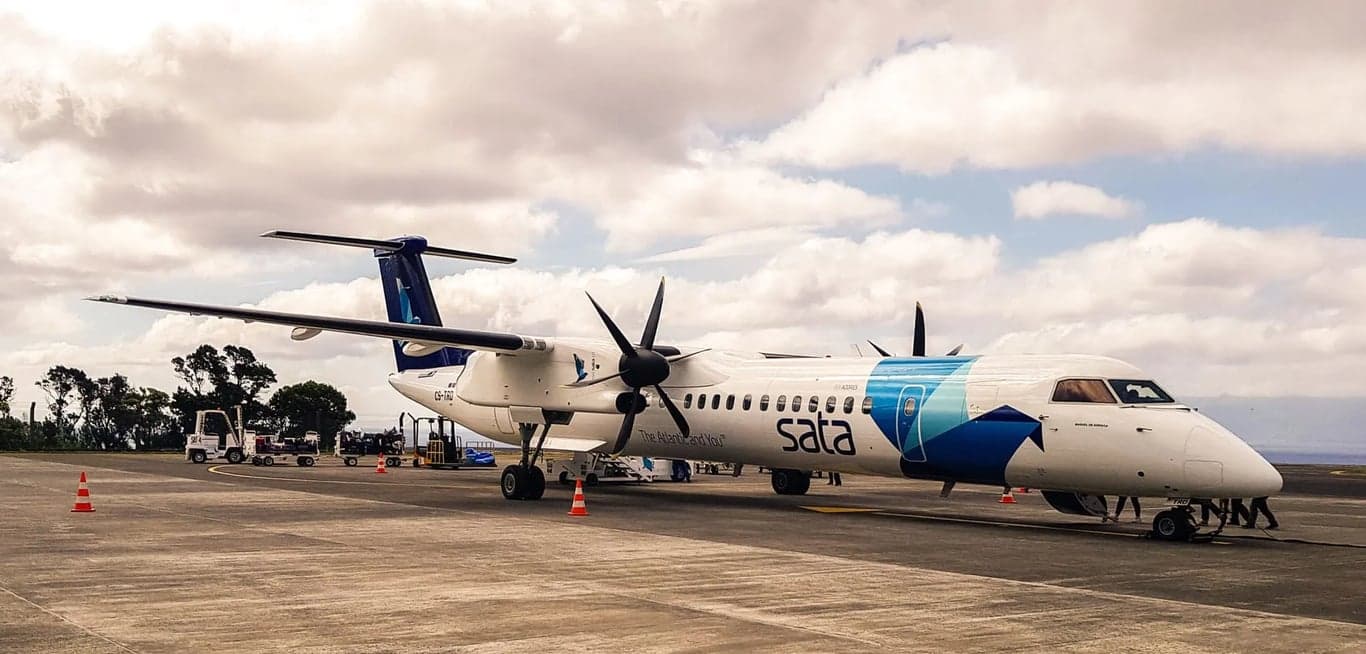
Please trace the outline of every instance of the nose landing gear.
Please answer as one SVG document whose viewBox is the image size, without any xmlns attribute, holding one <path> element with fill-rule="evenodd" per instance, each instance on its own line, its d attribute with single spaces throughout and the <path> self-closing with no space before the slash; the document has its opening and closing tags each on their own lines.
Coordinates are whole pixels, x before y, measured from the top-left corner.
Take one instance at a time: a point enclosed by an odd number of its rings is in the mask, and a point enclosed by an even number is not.
<svg viewBox="0 0 1366 654">
<path fill-rule="evenodd" d="M 1218 516 L 1220 521 L 1217 527 L 1210 532 L 1200 533 L 1195 518 L 1192 505 L 1188 502 L 1160 512 L 1154 518 L 1149 536 L 1158 540 L 1181 542 L 1209 542 L 1223 530 L 1227 519 L 1226 513 L 1219 510 L 1211 500 L 1198 500 L 1198 504 Z"/>
</svg>

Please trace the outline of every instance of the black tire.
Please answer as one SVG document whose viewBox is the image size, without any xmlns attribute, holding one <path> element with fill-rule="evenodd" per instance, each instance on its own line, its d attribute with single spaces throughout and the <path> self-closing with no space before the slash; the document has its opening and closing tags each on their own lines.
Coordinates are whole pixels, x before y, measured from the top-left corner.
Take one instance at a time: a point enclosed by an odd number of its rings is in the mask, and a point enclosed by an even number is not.
<svg viewBox="0 0 1366 654">
<path fill-rule="evenodd" d="M 589 473 L 586 477 L 584 481 L 585 486 L 593 487 L 598 485 L 599 481 L 599 477 L 594 473 Z"/>
<path fill-rule="evenodd" d="M 299 466 L 306 467 L 312 467 L 314 464 L 314 459 L 311 457 L 299 457 L 297 461 Z"/>
<path fill-rule="evenodd" d="M 509 465 L 503 471 L 501 477 L 500 484 L 503 495 L 505 499 L 514 500 L 519 500 L 523 499 L 527 488 L 527 480 L 525 472 L 520 465 Z"/>
<path fill-rule="evenodd" d="M 774 491 L 780 495 L 803 495 L 808 492 L 810 485 L 810 476 L 809 472 L 791 469 L 777 469 L 771 473 L 771 484 Z"/>
<path fill-rule="evenodd" d="M 558 476 L 559 483 L 563 485 L 572 485 L 574 480 L 571 480 L 567 471 L 561 471 Z"/>
<path fill-rule="evenodd" d="M 190 457 L 192 462 L 196 464 L 202 464 L 206 462 L 206 453 L 201 450 L 192 451 Z"/>
<path fill-rule="evenodd" d="M 546 481 L 543 470 L 535 465 L 526 470 L 528 486 L 524 495 L 524 499 L 531 500 L 538 500 L 543 497 L 546 487 Z"/>
<path fill-rule="evenodd" d="M 344 460 L 344 464 L 348 467 L 353 467 L 357 466 L 358 462 L 356 458 L 352 457 L 346 457 Z"/>
<path fill-rule="evenodd" d="M 234 449 L 228 451 L 226 457 L 228 462 L 232 464 L 241 464 L 244 459 L 243 451 Z"/>
<path fill-rule="evenodd" d="M 1187 511 L 1175 510 L 1165 510 L 1157 514 L 1153 520 L 1152 533 L 1154 538 L 1167 541 L 1187 541 L 1194 532 L 1195 528 L 1191 515 Z"/>
<path fill-rule="evenodd" d="M 263 458 L 262 462 L 264 466 L 270 467 L 275 464 L 273 457 L 268 456 Z"/>
</svg>

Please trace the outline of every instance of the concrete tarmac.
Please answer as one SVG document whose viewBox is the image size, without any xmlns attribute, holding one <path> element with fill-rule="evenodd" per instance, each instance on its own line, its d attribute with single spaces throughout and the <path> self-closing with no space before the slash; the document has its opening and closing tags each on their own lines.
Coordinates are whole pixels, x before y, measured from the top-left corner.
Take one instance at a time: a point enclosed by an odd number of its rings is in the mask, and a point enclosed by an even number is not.
<svg viewBox="0 0 1366 654">
<path fill-rule="evenodd" d="M 497 471 L 346 468 L 329 458 L 313 468 L 192 465 L 170 455 L 0 455 L 0 652 L 73 652 L 627 651 L 1342 652 L 1366 651 L 1366 493 L 1366 478 L 1351 470 L 1286 470 L 1288 495 L 1271 500 L 1283 528 L 1273 532 L 1233 529 L 1211 544 L 1168 544 L 1141 537 L 1158 501 L 1145 502 L 1145 522 L 1109 525 L 1052 512 L 1037 494 L 1018 495 L 1016 505 L 1000 505 L 992 489 L 961 488 L 941 500 L 937 484 L 847 475 L 840 489 L 815 479 L 807 497 L 776 497 L 766 475 L 696 476 L 695 482 L 590 488 L 587 518 L 567 517 L 571 489 L 553 484 L 540 502 L 507 502 L 497 490 Z M 80 469 L 89 473 L 95 514 L 69 513 Z"/>
</svg>

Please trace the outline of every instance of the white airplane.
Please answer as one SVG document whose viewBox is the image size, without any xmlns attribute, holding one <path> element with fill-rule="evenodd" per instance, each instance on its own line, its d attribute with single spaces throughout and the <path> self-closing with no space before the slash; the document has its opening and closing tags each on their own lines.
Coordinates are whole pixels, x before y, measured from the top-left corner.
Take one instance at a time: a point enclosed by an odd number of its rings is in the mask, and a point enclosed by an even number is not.
<svg viewBox="0 0 1366 654">
<path fill-rule="evenodd" d="M 772 488 L 779 494 L 805 494 L 812 469 L 943 481 L 946 496 L 955 483 L 1037 488 L 1059 512 L 1104 516 L 1106 495 L 1170 497 L 1174 506 L 1156 514 L 1153 535 L 1170 541 L 1198 538 L 1191 507 L 1214 498 L 1267 496 L 1279 491 L 1283 481 L 1275 468 L 1229 430 L 1175 400 L 1138 368 L 1112 358 L 1073 355 L 923 356 L 924 330 L 918 307 L 914 356 L 880 358 L 799 356 L 677 347 L 656 342 L 665 285 L 661 282 L 640 341 L 633 343 L 590 296 L 612 340 L 541 337 L 443 327 L 422 260 L 423 254 L 493 263 L 513 263 L 511 258 L 430 246 L 421 236 L 380 240 L 275 231 L 263 236 L 372 249 L 378 259 L 390 322 L 383 322 L 104 295 L 91 300 L 294 327 L 291 338 L 302 341 L 328 331 L 392 339 L 398 371 L 389 375 L 390 384 L 408 398 L 490 439 L 520 439 L 521 461 L 504 469 L 500 484 L 507 499 L 539 499 L 545 490 L 545 476 L 536 462 L 544 448 L 755 464 L 772 469 Z"/>
</svg>

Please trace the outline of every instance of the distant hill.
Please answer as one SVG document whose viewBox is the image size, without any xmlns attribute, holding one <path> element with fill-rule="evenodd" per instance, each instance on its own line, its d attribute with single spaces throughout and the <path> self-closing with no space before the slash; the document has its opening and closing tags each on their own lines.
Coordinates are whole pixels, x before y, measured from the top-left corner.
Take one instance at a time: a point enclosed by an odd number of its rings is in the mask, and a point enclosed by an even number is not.
<svg viewBox="0 0 1366 654">
<path fill-rule="evenodd" d="M 1200 398 L 1184 398 L 1188 403 L 1235 432 L 1274 463 L 1347 463 L 1366 464 L 1366 398 L 1256 398 L 1223 396 Z"/>
</svg>

